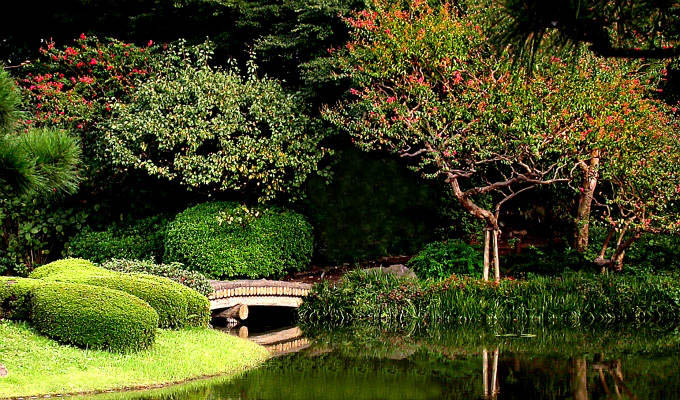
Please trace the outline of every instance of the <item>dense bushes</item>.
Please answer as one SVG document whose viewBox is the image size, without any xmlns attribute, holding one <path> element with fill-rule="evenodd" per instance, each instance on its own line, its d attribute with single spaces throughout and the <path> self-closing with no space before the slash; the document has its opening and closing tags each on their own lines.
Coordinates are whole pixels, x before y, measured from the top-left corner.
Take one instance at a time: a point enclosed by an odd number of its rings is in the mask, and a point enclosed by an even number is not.
<svg viewBox="0 0 680 400">
<path fill-rule="evenodd" d="M 255 278 L 283 275 L 287 272 L 301 270 L 309 264 L 313 249 L 312 229 L 302 216 L 293 212 L 274 209 L 248 209 L 235 203 L 227 202 L 209 202 L 192 207 L 179 214 L 168 226 L 164 261 L 169 262 L 182 262 L 190 269 L 202 272 L 214 278 L 250 277 Z"/>
<path fill-rule="evenodd" d="M 147 303 L 132 295 L 116 290 L 88 285 L 56 282 L 47 282 L 34 279 L 12 278 L 2 278 L 0 282 L 0 317 L 15 320 L 29 321 L 39 332 L 62 343 L 84 347 L 122 352 L 141 350 L 153 344 L 158 324 L 158 314 Z"/>
<path fill-rule="evenodd" d="M 51 281 L 79 283 L 119 290 L 137 297 L 145 301 L 159 314 L 159 328 L 180 328 L 186 326 L 206 326 L 209 321 L 209 302 L 205 297 L 193 290 L 165 278 L 142 274 L 126 274 L 108 270 L 95 266 L 87 261 L 76 259 L 65 259 L 37 268 L 29 277 Z"/>
<path fill-rule="evenodd" d="M 438 280 L 448 278 L 453 274 L 460 275 L 468 275 L 480 278 L 482 270 L 482 255 L 480 251 L 461 240 L 450 240 L 446 242 L 435 242 L 427 245 L 415 256 L 408 261 L 408 266 L 413 269 L 419 278 L 424 279 L 432 278 Z"/>
<path fill-rule="evenodd" d="M 70 240 L 68 247 L 68 254 L 73 257 L 84 258 L 99 263 L 114 258 L 147 259 L 152 258 L 159 261 L 163 253 L 163 245 L 167 220 L 161 216 L 153 216 L 135 222 L 127 226 L 112 225 L 104 231 L 93 231 L 89 229 L 85 229 Z"/>
<path fill-rule="evenodd" d="M 107 160 L 117 168 L 143 171 L 150 176 L 178 183 L 188 188 L 209 192 L 236 192 L 248 198 L 269 201 L 279 197 L 287 199 L 298 197 L 298 192 L 309 177 L 319 169 L 318 164 L 328 152 L 320 143 L 326 137 L 328 130 L 317 127 L 305 113 L 305 106 L 297 95 L 287 91 L 279 81 L 255 73 L 254 65 L 250 63 L 247 71 L 240 71 L 233 63 L 230 69 L 215 68 L 212 63 L 212 45 L 186 46 L 181 42 L 169 45 L 164 57 L 148 80 L 136 86 L 133 96 L 129 99 L 118 99 L 110 105 L 112 116 L 101 139 L 107 150 Z"/>
<path fill-rule="evenodd" d="M 396 327 L 419 324 L 499 323 L 504 325 L 521 324 L 565 324 L 569 325 L 639 323 L 673 324 L 680 322 L 680 287 L 677 283 L 677 276 L 665 275 L 600 275 L 581 273 L 572 273 L 557 277 L 531 277 L 526 280 L 502 280 L 499 285 L 466 277 L 436 283 L 399 279 L 386 274 L 367 274 L 360 271 L 348 274 L 338 286 L 325 283 L 316 286 L 313 294 L 307 298 L 300 311 L 303 320 L 342 323 L 365 321 Z"/>
<path fill-rule="evenodd" d="M 112 259 L 100 265 L 104 268 L 115 271 L 127 273 L 140 273 L 164 277 L 191 288 L 206 296 L 214 292 L 210 282 L 204 275 L 198 272 L 185 269 L 183 264 L 174 262 L 167 264 L 157 264 L 153 262 L 144 260 Z"/>
<path fill-rule="evenodd" d="M 119 351 L 141 350 L 154 343 L 156 331 L 159 321 L 157 313 L 145 302 L 134 296 L 115 290 L 87 285 L 63 283 L 44 283 L 33 288 L 32 293 L 31 324 L 41 333 L 58 341 L 83 347 Z"/>
</svg>

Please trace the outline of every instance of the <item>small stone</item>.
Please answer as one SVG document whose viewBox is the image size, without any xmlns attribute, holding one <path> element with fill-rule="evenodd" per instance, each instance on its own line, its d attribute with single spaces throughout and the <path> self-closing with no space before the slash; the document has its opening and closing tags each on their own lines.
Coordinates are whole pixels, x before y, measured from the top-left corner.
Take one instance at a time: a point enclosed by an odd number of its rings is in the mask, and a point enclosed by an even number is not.
<svg viewBox="0 0 680 400">
<path fill-rule="evenodd" d="M 4 365 L 0 364 L 0 377 L 4 377 L 8 376 L 8 371 Z"/>
</svg>

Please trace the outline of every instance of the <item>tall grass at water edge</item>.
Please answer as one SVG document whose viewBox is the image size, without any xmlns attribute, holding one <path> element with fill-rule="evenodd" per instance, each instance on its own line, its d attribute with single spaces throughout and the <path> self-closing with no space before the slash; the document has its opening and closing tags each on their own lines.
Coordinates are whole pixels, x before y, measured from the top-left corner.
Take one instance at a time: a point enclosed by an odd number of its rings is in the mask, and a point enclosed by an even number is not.
<svg viewBox="0 0 680 400">
<path fill-rule="evenodd" d="M 416 324 L 427 326 L 459 324 L 546 325 L 558 325 L 579 326 L 584 325 L 653 324 L 674 326 L 680 324 L 680 283 L 678 274 L 645 275 L 603 275 L 584 273 L 571 273 L 556 277 L 531 276 L 523 280 L 504 279 L 500 283 L 486 282 L 467 277 L 453 277 L 439 282 L 414 280 L 387 275 L 356 271 L 349 274 L 338 284 L 325 282 L 316 286 L 299 311 L 301 319 L 308 323 L 328 323 L 336 325 L 345 325 L 357 322 L 367 322 L 383 326 L 399 328 Z"/>
</svg>

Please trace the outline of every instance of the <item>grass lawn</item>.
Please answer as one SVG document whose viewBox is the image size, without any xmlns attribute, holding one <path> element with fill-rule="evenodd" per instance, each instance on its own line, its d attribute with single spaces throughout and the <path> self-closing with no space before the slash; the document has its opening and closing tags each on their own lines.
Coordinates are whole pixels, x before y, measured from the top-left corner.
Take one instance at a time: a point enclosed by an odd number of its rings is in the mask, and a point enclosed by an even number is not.
<svg viewBox="0 0 680 400">
<path fill-rule="evenodd" d="M 4 364 L 9 372 L 8 376 L 0 379 L 0 398 L 107 390 L 118 388 L 161 384 L 181 381 L 208 375 L 225 374 L 235 374 L 256 366 L 268 357 L 268 352 L 262 347 L 248 341 L 209 329 L 197 328 L 174 331 L 168 330 L 159 330 L 155 344 L 149 349 L 138 353 L 124 354 L 87 350 L 61 345 L 36 333 L 27 324 L 4 321 L 0 323 L 0 364 Z"/>
</svg>

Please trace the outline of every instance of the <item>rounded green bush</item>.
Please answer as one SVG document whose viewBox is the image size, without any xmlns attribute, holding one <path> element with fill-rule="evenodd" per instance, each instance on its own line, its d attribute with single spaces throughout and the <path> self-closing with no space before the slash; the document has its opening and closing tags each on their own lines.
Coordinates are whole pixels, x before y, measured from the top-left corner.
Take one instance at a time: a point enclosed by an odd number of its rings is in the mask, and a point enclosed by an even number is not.
<svg viewBox="0 0 680 400">
<path fill-rule="evenodd" d="M 433 279 L 438 280 L 445 279 L 454 274 L 459 275 L 468 275 L 476 277 L 481 277 L 483 263 L 482 256 L 482 252 L 461 240 L 455 239 L 444 242 L 434 242 L 427 245 L 415 256 L 407 263 L 409 267 L 413 269 L 417 276 L 422 279 Z"/>
<path fill-rule="evenodd" d="M 69 283 L 44 282 L 31 288 L 31 302 L 30 321 L 34 328 L 42 334 L 63 343 L 81 347 L 123 352 L 135 351 L 147 348 L 154 343 L 159 316 L 146 302 L 132 295 L 116 290 L 88 285 Z"/>
<path fill-rule="evenodd" d="M 143 274 L 127 274 L 98 267 L 88 261 L 79 259 L 67 259 L 54 262 L 38 268 L 31 273 L 30 277 L 51 281 L 69 282 L 85 284 L 119 290 L 137 297 L 149 304 L 159 315 L 159 328 L 179 328 L 187 326 L 207 326 L 210 317 L 209 304 L 207 298 L 194 290 L 174 282 L 166 278 Z"/>
<path fill-rule="evenodd" d="M 136 221 L 130 225 L 124 226 L 112 225 L 103 231 L 94 231 L 90 229 L 83 230 L 69 241 L 67 251 L 70 256 L 84 258 L 99 263 L 114 258 L 146 259 L 150 258 L 159 259 L 163 253 L 163 245 L 167 220 L 162 216 L 155 216 Z"/>
<path fill-rule="evenodd" d="M 206 296 L 210 295 L 214 291 L 209 279 L 203 273 L 188 270 L 180 263 L 158 264 L 148 260 L 112 259 L 100 265 L 105 269 L 127 273 L 140 273 L 164 277 L 191 288 Z"/>
<path fill-rule="evenodd" d="M 31 289 L 42 282 L 38 280 L 25 278 L 7 277 L 0 277 L 0 320 L 4 319 L 15 320 L 26 320 L 29 318 L 31 305 Z"/>
<path fill-rule="evenodd" d="M 274 209 L 247 209 L 233 202 L 209 202 L 192 207 L 177 215 L 174 221 L 169 223 L 166 237 L 164 262 L 182 262 L 187 268 L 202 272 L 216 279 L 239 277 L 258 278 L 283 275 L 288 272 L 301 270 L 307 267 L 311 259 L 313 248 L 312 228 L 302 215 L 289 211 Z"/>
</svg>

